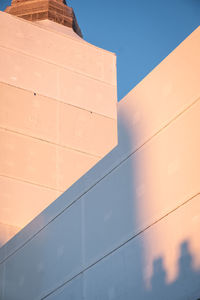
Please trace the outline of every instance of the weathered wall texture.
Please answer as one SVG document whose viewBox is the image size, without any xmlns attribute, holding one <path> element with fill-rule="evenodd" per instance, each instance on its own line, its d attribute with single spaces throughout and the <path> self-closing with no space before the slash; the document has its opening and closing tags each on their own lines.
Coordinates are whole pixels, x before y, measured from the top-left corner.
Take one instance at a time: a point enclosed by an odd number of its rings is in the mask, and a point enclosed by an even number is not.
<svg viewBox="0 0 200 300">
<path fill-rule="evenodd" d="M 0 250 L 1 299 L 51 299 L 124 300 L 141 299 L 192 300 L 200 297 L 200 242 L 199 238 L 200 218 L 200 198 L 199 194 L 200 182 L 200 127 L 200 58 L 199 54 L 200 42 L 200 28 L 198 28 L 131 92 L 119 103 L 118 110 L 119 126 L 119 145 L 63 194 Z"/>
<path fill-rule="evenodd" d="M 117 144 L 116 79 L 116 59 L 115 55 L 87 43 L 75 34 L 72 29 L 59 25 L 48 20 L 32 23 L 1 12 L 0 17 L 0 99 L 0 188 L 1 192 L 0 205 L 0 223 L 5 224 L 5 232 L 13 232 L 13 226 L 21 229 L 102 158 Z M 3 239 L 0 235 L 0 245 L 14 234 L 9 234 Z M 11 231 L 7 231 L 7 225 L 11 225 Z"/>
</svg>

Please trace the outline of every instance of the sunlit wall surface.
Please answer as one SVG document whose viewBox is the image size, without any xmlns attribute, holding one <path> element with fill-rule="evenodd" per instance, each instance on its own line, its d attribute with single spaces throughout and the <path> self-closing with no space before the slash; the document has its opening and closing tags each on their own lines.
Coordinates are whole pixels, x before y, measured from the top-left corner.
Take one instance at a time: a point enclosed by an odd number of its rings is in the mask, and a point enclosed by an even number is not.
<svg viewBox="0 0 200 300">
<path fill-rule="evenodd" d="M 157 299 L 176 300 L 197 299 L 200 295 L 200 242 L 199 238 L 200 218 L 200 198 L 199 194 L 200 180 L 200 133 L 199 129 L 200 121 L 200 58 L 199 54 L 200 42 L 200 28 L 198 28 L 149 75 L 118 104 L 118 125 L 119 145 L 63 194 L 7 244 L 0 249 L 1 273 L 0 290 L 2 299 L 59 299 L 92 300 L 96 299 L 107 300 Z"/>
<path fill-rule="evenodd" d="M 0 246 L 27 224 L 110 151 L 117 144 L 116 77 L 116 58 L 114 54 L 103 50 L 89 44 L 74 33 L 72 29 L 47 20 L 32 23 L 5 13 L 0 12 L 0 105 L 0 208 Z"/>
</svg>

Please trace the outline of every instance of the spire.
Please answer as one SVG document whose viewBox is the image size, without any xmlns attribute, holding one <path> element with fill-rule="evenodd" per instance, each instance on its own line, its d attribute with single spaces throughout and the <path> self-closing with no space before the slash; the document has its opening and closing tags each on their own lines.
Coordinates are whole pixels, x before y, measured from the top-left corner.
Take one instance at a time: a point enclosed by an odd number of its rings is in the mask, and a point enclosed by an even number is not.
<svg viewBox="0 0 200 300">
<path fill-rule="evenodd" d="M 5 11 L 10 14 L 17 16 L 30 21 L 38 21 L 48 19 L 50 20 L 71 28 L 80 36 L 82 37 L 82 34 L 77 22 L 74 12 L 72 8 L 68 6 L 65 0 L 12 0 L 11 6 L 7 7 Z"/>
</svg>

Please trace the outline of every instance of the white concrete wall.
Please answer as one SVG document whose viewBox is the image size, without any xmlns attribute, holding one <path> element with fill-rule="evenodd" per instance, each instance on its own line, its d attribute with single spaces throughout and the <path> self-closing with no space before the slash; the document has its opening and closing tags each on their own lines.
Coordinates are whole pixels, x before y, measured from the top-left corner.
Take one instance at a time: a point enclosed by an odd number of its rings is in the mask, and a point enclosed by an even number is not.
<svg viewBox="0 0 200 300">
<path fill-rule="evenodd" d="M 93 168 L 88 172 L 10 241 L 0 249 L 1 298 L 5 300 L 10 299 L 64 299 L 111 300 L 154 299 L 194 300 L 200 297 L 200 244 L 199 239 L 200 217 L 200 197 L 199 193 L 200 181 L 200 128 L 200 71 L 199 67 L 200 27 L 194 33 L 190 36 L 130 93 L 119 104 L 118 110 L 119 124 L 119 145 Z"/>
<path fill-rule="evenodd" d="M 50 21 L 33 23 L 13 16 L 0 11 L 0 27 L 1 31 L 0 50 L 1 65 L 0 74 L 0 81 L 28 90 L 35 92 L 44 96 L 51 97 L 72 105 L 116 119 L 116 57 L 114 54 L 96 47 L 86 42 L 78 37 L 76 39 L 67 33 L 62 32 L 62 25 L 57 25 L 55 30 L 55 24 Z"/>
<path fill-rule="evenodd" d="M 0 188 L 1 192 L 0 203 L 0 223 L 5 225 L 5 233 L 9 224 L 13 233 L 13 227 L 22 228 L 51 203 L 110 151 L 117 143 L 117 116 L 116 107 L 117 103 L 116 74 L 116 58 L 114 54 L 91 45 L 80 38 L 71 29 L 47 20 L 34 23 L 0 12 L 0 145 Z M 7 241 L 3 236 L 9 238 L 14 235 L 3 235 L 3 228 L 0 234 L 0 246 Z"/>
</svg>

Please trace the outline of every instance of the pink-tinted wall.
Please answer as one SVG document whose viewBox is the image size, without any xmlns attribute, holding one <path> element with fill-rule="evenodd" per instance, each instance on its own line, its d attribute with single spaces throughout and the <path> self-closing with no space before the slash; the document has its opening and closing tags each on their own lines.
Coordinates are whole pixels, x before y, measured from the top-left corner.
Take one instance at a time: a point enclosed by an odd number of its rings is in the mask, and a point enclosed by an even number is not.
<svg viewBox="0 0 200 300">
<path fill-rule="evenodd" d="M 200 200 L 199 196 L 200 178 L 200 100 L 200 70 L 199 66 L 200 28 L 198 28 L 132 91 L 118 104 L 118 129 L 119 141 L 116 147 L 46 209 L 32 222 L 22 230 L 0 250 L 1 267 L 0 272 L 1 279 L 0 292 L 3 300 L 11 298 L 18 292 L 17 299 L 63 299 L 90 300 L 99 299 L 103 300 L 138 299 L 142 300 L 169 299 L 179 300 L 198 299 L 200 295 L 200 244 L 199 239 L 200 217 Z"/>
<path fill-rule="evenodd" d="M 0 12 L 0 65 L 0 93 L 1 97 L 0 110 L 0 187 L 1 191 L 0 210 L 0 223 L 16 228 L 22 228 L 43 210 L 101 159 L 117 144 L 116 85 L 116 58 L 114 54 L 98 48 L 85 42 L 69 28 L 46 20 L 34 23 Z M 12 236 L 14 231 L 10 234 L 4 235 L 4 242 Z"/>
</svg>

